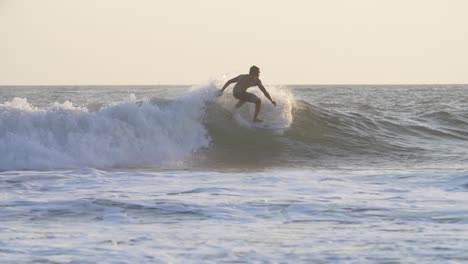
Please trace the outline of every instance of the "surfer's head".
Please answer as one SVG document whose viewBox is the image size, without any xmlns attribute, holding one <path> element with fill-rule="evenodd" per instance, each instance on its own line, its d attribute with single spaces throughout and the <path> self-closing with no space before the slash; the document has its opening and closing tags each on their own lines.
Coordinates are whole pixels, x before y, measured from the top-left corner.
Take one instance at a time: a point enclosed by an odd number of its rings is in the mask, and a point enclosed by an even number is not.
<svg viewBox="0 0 468 264">
<path fill-rule="evenodd" d="M 260 73 L 260 69 L 256 66 L 255 65 L 250 67 L 249 75 L 256 76 L 258 77 Z"/>
</svg>

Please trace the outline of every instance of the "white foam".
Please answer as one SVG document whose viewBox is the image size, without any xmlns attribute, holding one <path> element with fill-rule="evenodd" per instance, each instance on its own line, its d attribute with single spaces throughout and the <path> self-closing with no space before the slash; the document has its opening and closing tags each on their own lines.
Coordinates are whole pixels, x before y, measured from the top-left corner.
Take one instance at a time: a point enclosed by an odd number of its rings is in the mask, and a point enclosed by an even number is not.
<svg viewBox="0 0 468 264">
<path fill-rule="evenodd" d="M 289 128 L 293 121 L 292 111 L 295 101 L 293 96 L 287 87 L 275 86 L 267 86 L 266 88 L 272 98 L 278 104 L 275 106 L 267 99 L 259 89 L 255 88 L 250 88 L 248 92 L 256 94 L 262 101 L 261 110 L 260 108 L 259 118 L 263 120 L 261 127 L 266 128 L 270 128 L 283 130 Z M 240 109 L 236 110 L 234 107 L 237 101 L 232 95 L 231 89 L 224 91 L 223 96 L 218 99 L 217 103 L 232 113 L 233 113 L 234 117 L 238 124 L 245 127 L 260 127 L 253 125 L 250 121 L 254 117 L 255 105 L 251 103 L 245 103 Z"/>
<path fill-rule="evenodd" d="M 72 102 L 57 103 L 45 108 L 38 108 L 30 104 L 26 98 L 16 98 L 0 105 L 0 170 L 23 169 L 40 169 L 86 167 L 136 166 L 181 160 L 200 148 L 207 147 L 209 143 L 209 136 L 202 122 L 205 103 L 214 98 L 215 87 L 212 83 L 204 86 L 194 87 L 189 93 L 165 104 L 157 104 L 148 99 L 136 104 L 134 94 L 129 100 L 108 105 L 95 112 L 91 112 L 86 108 L 74 106 Z"/>
</svg>

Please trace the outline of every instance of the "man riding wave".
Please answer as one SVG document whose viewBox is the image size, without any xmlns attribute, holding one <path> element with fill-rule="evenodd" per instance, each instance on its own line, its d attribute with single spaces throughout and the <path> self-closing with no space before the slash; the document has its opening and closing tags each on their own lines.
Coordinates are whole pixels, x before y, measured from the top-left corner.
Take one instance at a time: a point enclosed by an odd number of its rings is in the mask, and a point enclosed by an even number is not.
<svg viewBox="0 0 468 264">
<path fill-rule="evenodd" d="M 258 86 L 265 96 L 270 100 L 272 104 L 276 106 L 276 101 L 273 100 L 270 95 L 266 90 L 259 78 L 260 73 L 260 69 L 256 66 L 252 66 L 250 69 L 249 74 L 240 75 L 226 82 L 226 83 L 220 91 L 218 96 L 221 96 L 226 88 L 232 83 L 236 83 L 233 89 L 233 96 L 239 100 L 235 106 L 236 109 L 241 107 L 244 103 L 248 102 L 255 103 L 255 113 L 253 118 L 253 122 L 261 122 L 263 121 L 257 118 L 259 113 L 261 105 L 261 100 L 254 94 L 247 92 L 247 89 L 254 86 Z"/>
</svg>

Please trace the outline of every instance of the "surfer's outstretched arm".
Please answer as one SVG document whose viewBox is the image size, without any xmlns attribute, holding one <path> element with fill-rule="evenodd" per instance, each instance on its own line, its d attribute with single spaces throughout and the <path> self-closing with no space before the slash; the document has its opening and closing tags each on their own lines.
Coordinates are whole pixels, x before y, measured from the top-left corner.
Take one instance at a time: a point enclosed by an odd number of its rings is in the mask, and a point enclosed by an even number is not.
<svg viewBox="0 0 468 264">
<path fill-rule="evenodd" d="M 222 95 L 222 94 L 224 91 L 230 84 L 235 83 L 238 81 L 239 76 L 236 77 L 232 79 L 228 80 L 219 92 L 219 96 Z"/>
<path fill-rule="evenodd" d="M 262 84 L 260 80 L 258 80 L 258 82 L 257 86 L 258 86 L 265 96 L 266 97 L 270 100 L 272 104 L 276 106 L 276 101 L 273 100 L 270 95 Z"/>
</svg>

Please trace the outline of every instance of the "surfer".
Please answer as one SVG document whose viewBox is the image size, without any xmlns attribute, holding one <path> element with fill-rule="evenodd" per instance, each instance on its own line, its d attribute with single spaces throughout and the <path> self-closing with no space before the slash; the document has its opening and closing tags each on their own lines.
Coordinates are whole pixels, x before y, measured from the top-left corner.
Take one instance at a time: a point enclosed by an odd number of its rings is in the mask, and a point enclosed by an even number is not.
<svg viewBox="0 0 468 264">
<path fill-rule="evenodd" d="M 259 113 L 261 105 L 261 100 L 255 94 L 249 93 L 246 90 L 251 87 L 258 86 L 263 93 L 271 102 L 275 107 L 277 102 L 272 99 L 259 78 L 260 73 L 260 69 L 256 66 L 252 66 L 250 69 L 249 74 L 240 75 L 226 82 L 226 83 L 220 91 L 218 96 L 221 96 L 226 88 L 232 83 L 236 83 L 233 89 L 233 96 L 239 100 L 235 106 L 236 109 L 241 107 L 244 103 L 248 102 L 255 103 L 255 113 L 253 118 L 253 122 L 261 122 L 263 121 L 257 118 Z"/>
</svg>

